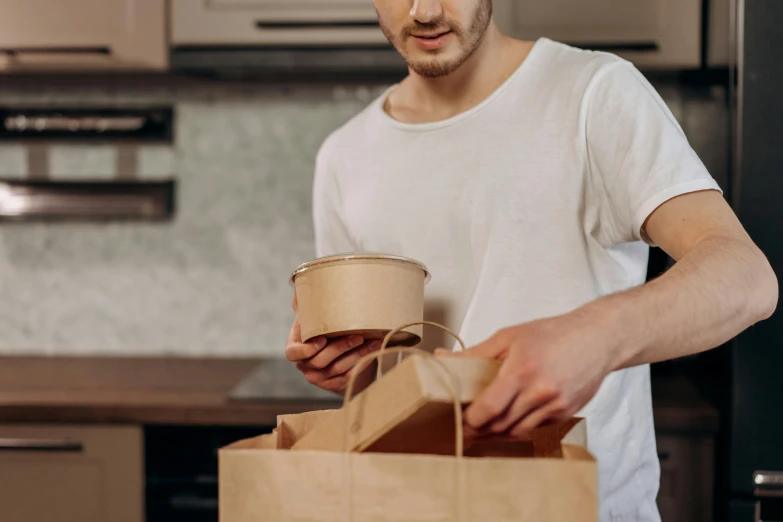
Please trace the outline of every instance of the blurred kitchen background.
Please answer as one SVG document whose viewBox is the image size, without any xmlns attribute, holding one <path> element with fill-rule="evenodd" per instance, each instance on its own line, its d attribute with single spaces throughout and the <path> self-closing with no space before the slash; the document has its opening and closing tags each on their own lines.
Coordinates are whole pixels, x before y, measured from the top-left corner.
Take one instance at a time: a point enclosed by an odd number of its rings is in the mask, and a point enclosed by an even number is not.
<svg viewBox="0 0 783 522">
<path fill-rule="evenodd" d="M 0 520 L 5 522 L 100 521 L 106 522 L 217 521 L 216 448 L 239 438 L 271 429 L 277 414 L 334 406 L 334 398 L 311 390 L 281 358 L 291 320 L 289 274 L 296 265 L 314 257 L 310 202 L 314 157 L 323 139 L 406 73 L 404 66 L 380 32 L 369 0 L 0 0 L 0 423 Z M 780 238 L 783 146 L 783 0 L 494 0 L 495 19 L 506 32 L 522 38 L 547 37 L 577 46 L 616 53 L 634 62 L 654 84 L 756 241 L 783 275 Z M 783 444 L 781 324 L 778 315 L 726 346 L 702 356 L 653 367 L 656 423 L 662 468 L 661 509 L 665 522 L 782 520 Z M 671 262 L 661 251 L 652 252 L 649 277 L 659 275 Z"/>
</svg>

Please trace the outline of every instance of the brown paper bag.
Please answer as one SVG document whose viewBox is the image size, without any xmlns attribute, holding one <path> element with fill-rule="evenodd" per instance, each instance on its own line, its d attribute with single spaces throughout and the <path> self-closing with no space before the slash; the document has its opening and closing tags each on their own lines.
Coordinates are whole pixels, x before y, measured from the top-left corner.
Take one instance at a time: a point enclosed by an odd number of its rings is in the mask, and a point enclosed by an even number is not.
<svg viewBox="0 0 783 522">
<path fill-rule="evenodd" d="M 512 440 L 483 440 L 463 449 L 461 405 L 470 401 L 495 373 L 498 367 L 464 359 L 439 359 L 428 357 L 412 357 L 380 380 L 340 410 L 281 417 L 274 433 L 238 442 L 219 451 L 220 522 L 296 521 L 301 522 L 446 522 L 548 522 L 598 521 L 597 465 L 587 450 L 586 423 L 579 419 L 534 430 L 528 437 Z M 303 441 L 333 451 L 300 450 Z M 364 454 L 333 449 L 364 449 Z"/>
<path fill-rule="evenodd" d="M 320 450 L 343 451 L 345 420 L 346 413 L 352 420 L 348 436 L 348 450 L 355 451 L 433 453 L 434 448 L 441 448 L 440 454 L 453 455 L 455 451 L 454 444 L 453 401 L 449 385 L 449 374 L 458 380 L 461 405 L 469 404 L 495 377 L 500 366 L 499 361 L 489 360 L 445 357 L 435 361 L 431 356 L 411 355 L 339 410 L 332 410 L 320 416 L 317 423 L 292 446 L 296 450 Z"/>
<path fill-rule="evenodd" d="M 585 422 L 578 419 L 565 425 L 543 428 L 549 435 L 535 431 L 528 441 L 482 442 L 479 453 L 493 456 L 456 458 L 447 456 L 311 451 L 291 451 L 279 441 L 281 427 L 294 435 L 308 431 L 295 416 L 290 416 L 272 434 L 238 442 L 219 451 L 219 506 L 221 522 L 366 522 L 596 522 L 598 518 L 597 468 L 595 462 L 586 449 Z M 540 457 L 535 441 L 543 441 L 542 448 L 560 447 L 559 457 Z M 533 458 L 518 458 L 518 450 L 524 442 L 532 445 Z M 551 439 L 570 427 L 561 439 L 562 445 Z"/>
<path fill-rule="evenodd" d="M 314 450 L 422 453 L 450 455 L 455 454 L 453 419 L 453 396 L 457 394 L 461 405 L 468 404 L 494 379 L 501 365 L 500 361 L 469 358 L 437 358 L 417 350 L 398 350 L 398 355 L 409 353 L 420 354 L 408 358 L 381 377 L 380 367 L 377 380 L 362 393 L 351 399 L 352 384 L 348 388 L 343 408 L 327 414 L 292 447 L 296 450 Z M 388 342 L 398 330 L 412 326 L 404 325 L 388 333 L 378 355 L 369 355 L 365 360 L 377 359 L 385 360 L 384 351 Z M 428 324 L 442 329 L 457 339 L 464 351 L 464 342 L 456 333 L 437 323 L 423 321 L 415 324 Z M 353 420 L 346 424 L 345 414 Z M 347 434 L 343 433 L 347 425 L 350 429 Z"/>
<path fill-rule="evenodd" d="M 309 432 L 319 423 L 329 420 L 336 410 L 320 410 L 293 415 L 281 415 L 277 417 L 277 429 L 275 430 L 278 434 L 278 449 L 290 449 L 294 443 L 302 438 L 305 434 Z"/>
</svg>

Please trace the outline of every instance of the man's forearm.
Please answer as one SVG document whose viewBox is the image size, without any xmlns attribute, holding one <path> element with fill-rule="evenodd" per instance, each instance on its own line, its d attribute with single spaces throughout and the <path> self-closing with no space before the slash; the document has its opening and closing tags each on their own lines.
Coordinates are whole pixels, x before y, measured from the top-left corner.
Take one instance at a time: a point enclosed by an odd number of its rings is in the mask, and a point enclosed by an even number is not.
<svg viewBox="0 0 783 522">
<path fill-rule="evenodd" d="M 640 287 L 600 299 L 583 307 L 578 313 L 597 318 L 600 323 L 618 333 L 608 348 L 613 370 L 696 354 L 723 344 L 753 324 L 770 316 L 776 307 L 778 296 L 778 284 L 775 275 L 763 254 L 749 241 L 714 236 L 702 241 L 662 276 Z"/>
</svg>

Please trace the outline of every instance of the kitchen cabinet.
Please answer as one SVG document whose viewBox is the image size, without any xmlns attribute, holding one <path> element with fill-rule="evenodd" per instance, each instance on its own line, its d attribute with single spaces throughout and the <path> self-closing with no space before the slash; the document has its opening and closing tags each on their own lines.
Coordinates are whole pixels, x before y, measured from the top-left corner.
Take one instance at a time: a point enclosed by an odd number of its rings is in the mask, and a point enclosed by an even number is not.
<svg viewBox="0 0 783 522">
<path fill-rule="evenodd" d="M 0 72 L 12 72 L 74 70 L 161 70 L 166 68 L 168 52 L 166 37 L 166 2 L 161 0 L 33 0 L 3 0 L 0 4 Z"/>
<path fill-rule="evenodd" d="M 657 500 L 663 522 L 713 522 L 715 479 L 715 443 L 720 423 L 718 410 L 704 398 L 695 386 L 686 378 L 679 376 L 659 376 L 653 379 L 653 396 L 654 416 L 657 447 L 661 470 L 660 488 Z"/>
<path fill-rule="evenodd" d="M 274 426 L 243 427 L 217 426 L 191 426 L 153 425 L 144 427 L 145 466 L 146 486 L 145 492 L 146 508 L 145 522 L 218 522 L 218 451 L 233 442 L 271 432 Z"/>
<path fill-rule="evenodd" d="M 374 7 L 370 0 L 275 0 L 214 0 L 210 2 L 198 2 L 191 0 L 172 0 L 171 29 L 172 43 L 177 46 L 226 45 L 262 45 L 293 46 L 314 45 L 318 46 L 339 45 L 386 45 L 387 41 L 380 29 Z"/>
<path fill-rule="evenodd" d="M 254 9 L 266 7 L 279 8 L 285 7 L 306 8 L 317 8 L 323 6 L 322 0 L 212 0 L 207 8 L 212 9 L 224 9 L 228 8 L 241 9 Z M 329 6 L 339 9 L 352 8 L 350 7 L 365 9 L 372 6 L 370 0 L 333 0 Z"/>
<path fill-rule="evenodd" d="M 732 18 L 731 13 L 732 0 L 709 0 L 709 31 L 708 42 L 707 63 L 709 67 L 728 67 L 730 63 L 731 45 L 731 30 L 730 26 Z"/>
<path fill-rule="evenodd" d="M 143 522 L 143 446 L 141 428 L 132 426 L 84 425 L 0 424 L 0 519 L 4 522 Z"/>
<path fill-rule="evenodd" d="M 658 505 L 663 522 L 712 522 L 714 462 L 714 443 L 712 438 L 707 436 L 683 434 L 659 434 L 657 440 L 659 457 L 661 466 L 661 481 L 658 499 Z"/>
<path fill-rule="evenodd" d="M 501 0 L 495 2 L 498 14 L 496 18 L 503 29 L 510 34 L 520 38 L 531 39 L 546 37 L 576 46 L 613 52 L 644 68 L 666 68 L 677 69 L 698 68 L 701 63 L 701 26 L 702 0 L 549 0 L 542 2 L 535 0 Z"/>
</svg>

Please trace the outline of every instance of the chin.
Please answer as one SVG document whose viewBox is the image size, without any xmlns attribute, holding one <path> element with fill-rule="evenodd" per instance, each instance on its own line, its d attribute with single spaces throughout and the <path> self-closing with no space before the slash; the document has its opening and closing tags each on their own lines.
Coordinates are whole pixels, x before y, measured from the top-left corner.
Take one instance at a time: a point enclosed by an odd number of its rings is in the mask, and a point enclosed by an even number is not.
<svg viewBox="0 0 783 522">
<path fill-rule="evenodd" d="M 449 74 L 458 68 L 464 60 L 461 59 L 459 52 L 440 51 L 436 53 L 429 53 L 418 51 L 405 58 L 410 68 L 419 75 L 430 78 L 435 78 L 445 76 Z"/>
<path fill-rule="evenodd" d="M 461 63 L 458 59 L 454 59 L 438 58 L 436 59 L 424 59 L 408 62 L 408 64 L 412 70 L 421 76 L 429 78 L 436 78 L 446 76 L 460 67 Z"/>
<path fill-rule="evenodd" d="M 418 75 L 427 78 L 438 78 L 448 76 L 454 69 L 454 68 L 441 64 L 425 64 L 419 63 L 417 64 L 410 64 L 410 68 Z"/>
</svg>

